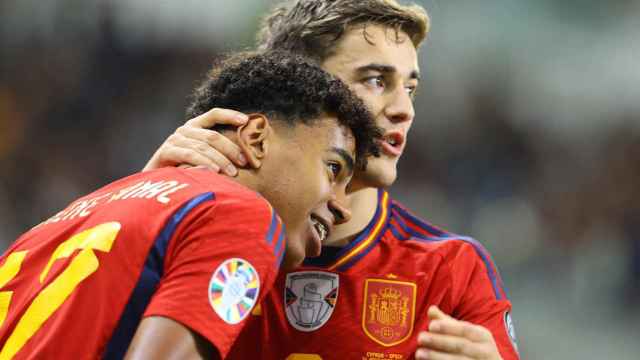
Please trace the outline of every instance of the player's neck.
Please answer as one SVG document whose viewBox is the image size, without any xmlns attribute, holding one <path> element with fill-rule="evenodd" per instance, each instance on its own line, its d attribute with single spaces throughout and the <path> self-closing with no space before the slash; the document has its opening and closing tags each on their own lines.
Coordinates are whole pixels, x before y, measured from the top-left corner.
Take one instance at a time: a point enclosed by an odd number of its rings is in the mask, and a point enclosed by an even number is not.
<svg viewBox="0 0 640 360">
<path fill-rule="evenodd" d="M 239 169 L 237 176 L 233 177 L 229 177 L 227 178 L 242 185 L 254 191 L 259 193 L 263 196 L 265 195 L 261 192 L 265 189 L 263 185 L 259 178 L 254 175 L 251 171 L 243 169 Z"/>
<path fill-rule="evenodd" d="M 353 192 L 348 195 L 349 206 L 352 216 L 350 221 L 344 224 L 339 225 L 334 228 L 329 238 L 324 243 L 324 245 L 335 246 L 344 246 L 350 243 L 361 231 L 365 229 L 375 214 L 378 200 L 378 188 L 367 187 Z"/>
</svg>

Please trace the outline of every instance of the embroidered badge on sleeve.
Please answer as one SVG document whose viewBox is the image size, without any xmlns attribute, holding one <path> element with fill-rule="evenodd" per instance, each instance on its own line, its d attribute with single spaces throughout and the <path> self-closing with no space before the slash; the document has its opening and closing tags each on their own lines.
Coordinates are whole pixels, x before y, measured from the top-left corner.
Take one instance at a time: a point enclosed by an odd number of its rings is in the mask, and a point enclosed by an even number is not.
<svg viewBox="0 0 640 360">
<path fill-rule="evenodd" d="M 237 324 L 246 318 L 256 303 L 258 298 L 260 286 L 260 280 L 257 272 L 253 266 L 247 261 L 239 258 L 233 258 L 225 261 L 216 269 L 209 283 L 209 300 L 212 307 L 221 319 L 230 324 Z"/>
</svg>

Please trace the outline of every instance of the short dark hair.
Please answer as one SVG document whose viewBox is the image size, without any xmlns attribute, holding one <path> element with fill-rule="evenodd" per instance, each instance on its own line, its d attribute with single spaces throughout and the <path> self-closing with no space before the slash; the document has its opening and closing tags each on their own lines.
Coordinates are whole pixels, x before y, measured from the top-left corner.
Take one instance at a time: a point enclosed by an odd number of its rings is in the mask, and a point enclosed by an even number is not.
<svg viewBox="0 0 640 360">
<path fill-rule="evenodd" d="M 396 39 L 400 30 L 408 35 L 416 50 L 425 38 L 429 30 L 430 20 L 424 8 L 418 5 L 401 5 L 395 0 L 285 0 L 276 6 L 264 19 L 257 37 L 257 45 L 259 50 L 271 50 L 275 49 L 291 51 L 311 58 L 317 61 L 321 62 L 331 55 L 338 41 L 346 31 L 356 26 L 380 25 L 396 30 Z M 362 35 L 367 36 L 366 30 Z"/>
<path fill-rule="evenodd" d="M 299 124 L 313 125 L 322 114 L 329 114 L 337 117 L 339 124 L 349 128 L 355 137 L 356 145 L 356 164 L 361 168 L 366 168 L 366 158 L 371 155 L 379 156 L 378 140 L 382 137 L 382 132 L 375 124 L 374 119 L 362 101 L 350 91 L 343 82 L 321 69 L 318 65 L 302 56 L 280 51 L 262 52 L 247 52 L 234 55 L 223 60 L 212 69 L 203 82 L 192 95 L 193 100 L 187 110 L 187 119 L 201 115 L 214 107 L 228 108 L 247 113 L 262 113 L 277 121 L 282 121 L 292 126 Z"/>
</svg>

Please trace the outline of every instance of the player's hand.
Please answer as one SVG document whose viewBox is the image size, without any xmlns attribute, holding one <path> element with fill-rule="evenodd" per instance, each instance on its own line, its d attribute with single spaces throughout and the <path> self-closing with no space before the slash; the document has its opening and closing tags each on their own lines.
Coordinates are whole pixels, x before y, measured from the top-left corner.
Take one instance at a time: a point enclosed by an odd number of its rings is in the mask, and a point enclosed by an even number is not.
<svg viewBox="0 0 640 360">
<path fill-rule="evenodd" d="M 416 360 L 423 360 L 427 359 L 434 360 L 502 360 L 491 332 L 483 326 L 477 325 L 464 321 L 457 320 L 447 315 L 436 306 L 431 306 L 428 311 L 428 316 L 430 320 L 429 331 L 423 331 L 418 334 L 418 347 L 415 357 Z"/>
<path fill-rule="evenodd" d="M 215 131 L 207 129 L 219 124 L 239 126 L 245 124 L 248 118 L 245 114 L 227 109 L 214 108 L 209 111 L 188 121 L 168 137 L 145 166 L 143 171 L 169 166 L 174 166 L 186 164 L 193 166 L 205 166 L 217 172 L 221 171 L 230 176 L 237 176 L 237 168 L 233 165 L 243 166 L 247 163 L 239 147 L 226 137 Z"/>
</svg>

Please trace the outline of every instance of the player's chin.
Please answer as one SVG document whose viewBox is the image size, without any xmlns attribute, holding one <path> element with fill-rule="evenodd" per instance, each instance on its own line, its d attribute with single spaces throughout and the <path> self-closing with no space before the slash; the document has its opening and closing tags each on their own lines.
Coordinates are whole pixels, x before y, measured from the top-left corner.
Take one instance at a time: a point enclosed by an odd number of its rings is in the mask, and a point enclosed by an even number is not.
<svg viewBox="0 0 640 360">
<path fill-rule="evenodd" d="M 285 270 L 290 270 L 294 269 L 298 267 L 303 263 L 305 256 L 305 247 L 298 242 L 291 242 L 287 243 L 287 247 L 285 251 L 285 255 L 282 263 L 281 268 Z"/>
<path fill-rule="evenodd" d="M 385 188 L 391 186 L 395 181 L 397 177 L 397 162 L 393 159 L 388 158 L 383 155 L 382 157 L 369 159 L 367 168 L 360 176 L 363 182 L 369 187 Z"/>
</svg>

